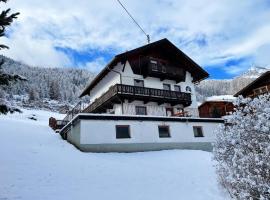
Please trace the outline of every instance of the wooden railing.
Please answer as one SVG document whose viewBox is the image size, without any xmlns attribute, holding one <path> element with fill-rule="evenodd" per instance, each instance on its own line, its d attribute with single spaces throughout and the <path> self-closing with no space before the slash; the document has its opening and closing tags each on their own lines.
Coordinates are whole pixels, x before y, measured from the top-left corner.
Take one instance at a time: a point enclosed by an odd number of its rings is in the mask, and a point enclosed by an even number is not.
<svg viewBox="0 0 270 200">
<path fill-rule="evenodd" d="M 117 84 L 111 87 L 110 87 L 108 91 L 104 93 L 101 97 L 97 98 L 95 101 L 82 111 L 87 113 L 93 111 L 107 101 L 112 97 L 118 94 L 126 95 L 130 95 L 135 98 L 139 96 L 142 97 L 151 97 L 170 100 L 177 100 L 183 102 L 191 102 L 191 94 L 182 92 L 172 91 L 159 89 L 142 87 L 127 85 L 121 84 Z"/>
<path fill-rule="evenodd" d="M 80 102 L 70 111 L 69 111 L 63 120 L 64 122 L 68 122 L 71 121 L 74 116 L 79 113 L 82 112 L 83 108 L 84 110 L 83 104 L 84 103 Z"/>
<path fill-rule="evenodd" d="M 91 104 L 82 111 L 82 112 L 86 113 L 90 113 L 91 112 L 99 106 L 100 106 L 105 102 L 109 100 L 110 98 L 118 93 L 117 85 L 113 85 L 115 86 L 110 87 L 107 92 L 105 92 L 102 96 L 98 98 Z"/>
</svg>

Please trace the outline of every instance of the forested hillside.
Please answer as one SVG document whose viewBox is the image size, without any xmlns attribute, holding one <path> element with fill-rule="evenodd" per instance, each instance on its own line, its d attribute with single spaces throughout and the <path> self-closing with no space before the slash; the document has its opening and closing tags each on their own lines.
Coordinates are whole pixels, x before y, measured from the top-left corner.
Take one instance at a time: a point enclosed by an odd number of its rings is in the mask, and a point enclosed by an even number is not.
<svg viewBox="0 0 270 200">
<path fill-rule="evenodd" d="M 26 78 L 27 81 L 18 82 L 7 87 L 0 92 L 0 97 L 4 97 L 10 100 L 18 100 L 22 100 L 29 103 L 41 103 L 44 99 L 49 100 L 54 100 L 61 103 L 70 105 L 75 103 L 79 101 L 78 97 L 83 88 L 91 81 L 94 76 L 91 72 L 83 69 L 69 68 L 49 68 L 38 66 L 39 67 L 34 67 L 15 61 L 12 59 L 2 56 L 0 58 L 5 60 L 3 67 L 4 70 L 13 74 L 18 74 Z"/>
</svg>

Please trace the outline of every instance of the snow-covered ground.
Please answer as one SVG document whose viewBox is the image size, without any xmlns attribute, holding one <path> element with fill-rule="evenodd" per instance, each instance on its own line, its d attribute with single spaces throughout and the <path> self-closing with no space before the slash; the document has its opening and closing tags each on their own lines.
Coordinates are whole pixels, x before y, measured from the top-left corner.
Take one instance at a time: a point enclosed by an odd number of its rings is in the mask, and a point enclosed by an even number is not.
<svg viewBox="0 0 270 200">
<path fill-rule="evenodd" d="M 29 110 L 24 110 L 23 114 L 16 114 L 4 116 L 0 116 L 0 200 L 16 199 L 25 200 L 59 200 L 88 199 L 147 200 L 169 200 L 173 199 L 196 200 L 223 200 L 228 198 L 221 190 L 218 186 L 215 173 L 211 159 L 211 153 L 202 151 L 180 150 L 138 153 L 85 153 L 81 152 L 65 141 L 48 127 L 48 117 L 53 116 L 60 118 L 64 116 L 58 114 L 45 111 Z M 28 119 L 34 115 L 37 121 Z"/>
</svg>

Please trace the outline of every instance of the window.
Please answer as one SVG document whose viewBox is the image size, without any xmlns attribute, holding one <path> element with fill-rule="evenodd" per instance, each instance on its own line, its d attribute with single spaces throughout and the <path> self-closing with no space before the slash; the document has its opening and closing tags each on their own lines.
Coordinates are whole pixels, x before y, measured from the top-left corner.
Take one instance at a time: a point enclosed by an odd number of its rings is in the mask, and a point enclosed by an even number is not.
<svg viewBox="0 0 270 200">
<path fill-rule="evenodd" d="M 187 86 L 186 89 L 187 92 L 191 92 L 191 87 Z"/>
<path fill-rule="evenodd" d="M 178 85 L 174 85 L 174 91 L 181 92 L 181 87 Z"/>
<path fill-rule="evenodd" d="M 162 138 L 169 138 L 170 136 L 169 126 L 158 126 L 159 133 L 159 137 Z"/>
<path fill-rule="evenodd" d="M 162 63 L 162 73 L 166 73 L 167 71 L 165 64 Z"/>
<path fill-rule="evenodd" d="M 171 90 L 170 84 L 163 84 L 163 89 L 166 90 Z"/>
<path fill-rule="evenodd" d="M 145 106 L 136 106 L 135 108 L 136 112 L 136 115 L 147 115 L 147 111 Z"/>
<path fill-rule="evenodd" d="M 266 93 L 268 91 L 266 86 L 262 87 L 261 88 L 261 93 Z"/>
<path fill-rule="evenodd" d="M 155 60 L 150 60 L 151 67 L 152 71 L 158 71 L 158 62 Z"/>
<path fill-rule="evenodd" d="M 130 138 L 130 130 L 129 125 L 116 125 L 116 137 L 117 139 Z"/>
<path fill-rule="evenodd" d="M 254 92 L 256 94 L 260 94 L 260 89 L 255 89 Z"/>
<path fill-rule="evenodd" d="M 134 79 L 134 86 L 143 87 L 144 87 L 144 81 L 142 80 Z"/>
<path fill-rule="evenodd" d="M 194 137 L 204 137 L 203 134 L 202 127 L 200 126 L 195 126 L 193 127 Z"/>
</svg>

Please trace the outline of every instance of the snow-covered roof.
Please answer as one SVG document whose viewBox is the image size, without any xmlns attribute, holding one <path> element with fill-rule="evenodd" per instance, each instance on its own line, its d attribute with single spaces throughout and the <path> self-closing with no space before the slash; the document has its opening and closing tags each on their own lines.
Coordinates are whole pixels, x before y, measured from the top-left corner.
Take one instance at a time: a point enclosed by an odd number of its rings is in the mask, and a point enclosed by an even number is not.
<svg viewBox="0 0 270 200">
<path fill-rule="evenodd" d="M 221 101 L 232 102 L 236 100 L 236 99 L 237 98 L 232 95 L 220 95 L 218 96 L 214 96 L 208 97 L 207 96 L 206 101 Z"/>
</svg>

